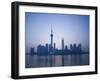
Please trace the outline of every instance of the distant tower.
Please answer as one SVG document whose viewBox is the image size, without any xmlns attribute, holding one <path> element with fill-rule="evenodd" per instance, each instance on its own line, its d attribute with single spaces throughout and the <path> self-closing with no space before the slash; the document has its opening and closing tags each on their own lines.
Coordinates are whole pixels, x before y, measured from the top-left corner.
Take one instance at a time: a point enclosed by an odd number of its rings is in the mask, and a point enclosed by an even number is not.
<svg viewBox="0 0 100 81">
<path fill-rule="evenodd" d="M 50 34 L 51 38 L 51 53 L 53 49 L 53 31 L 51 27 L 51 36 Z"/>
<path fill-rule="evenodd" d="M 61 43 L 62 45 L 62 50 L 64 50 L 64 38 L 63 38 Z"/>
</svg>

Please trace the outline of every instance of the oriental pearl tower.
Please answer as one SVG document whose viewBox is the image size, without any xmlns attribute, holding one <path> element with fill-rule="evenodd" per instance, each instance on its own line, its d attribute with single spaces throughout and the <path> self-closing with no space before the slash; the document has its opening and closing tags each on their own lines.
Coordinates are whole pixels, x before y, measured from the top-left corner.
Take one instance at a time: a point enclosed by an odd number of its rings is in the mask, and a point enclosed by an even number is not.
<svg viewBox="0 0 100 81">
<path fill-rule="evenodd" d="M 51 47 L 50 54 L 54 53 L 53 52 L 53 31 L 51 27 L 51 35 L 50 33 L 51 41 L 51 46 L 50 44 Z"/>
</svg>

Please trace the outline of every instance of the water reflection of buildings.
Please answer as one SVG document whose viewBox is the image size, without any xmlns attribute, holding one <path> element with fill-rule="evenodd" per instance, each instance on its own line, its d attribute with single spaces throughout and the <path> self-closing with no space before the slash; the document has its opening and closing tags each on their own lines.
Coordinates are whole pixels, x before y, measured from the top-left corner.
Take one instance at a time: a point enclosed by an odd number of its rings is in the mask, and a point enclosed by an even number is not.
<svg viewBox="0 0 100 81">
<path fill-rule="evenodd" d="M 79 53 L 77 54 L 85 53 L 87 53 L 82 51 L 82 47 L 81 43 L 77 45 L 78 44 L 70 44 L 70 46 L 69 50 L 67 45 L 64 45 L 64 38 L 62 38 L 61 43 L 62 48 L 61 49 L 57 49 L 56 47 L 56 43 L 53 42 L 53 31 L 51 28 L 51 34 L 50 35 L 51 39 L 51 43 L 50 44 L 46 43 L 45 45 L 41 45 L 41 44 L 37 46 L 37 52 L 35 52 L 34 48 L 31 48 L 31 55 L 35 54 L 39 55 L 37 54 L 41 55 L 39 54 L 43 55 L 41 54 L 45 55 L 52 54 L 62 54 L 60 55 L 65 54 L 74 54 Z"/>
</svg>

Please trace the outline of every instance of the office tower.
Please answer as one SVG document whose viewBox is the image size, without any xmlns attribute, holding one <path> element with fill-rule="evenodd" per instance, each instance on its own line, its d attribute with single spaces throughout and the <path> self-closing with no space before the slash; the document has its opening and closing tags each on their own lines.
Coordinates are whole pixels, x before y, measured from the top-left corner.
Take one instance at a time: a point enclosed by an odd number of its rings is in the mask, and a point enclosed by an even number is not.
<svg viewBox="0 0 100 81">
<path fill-rule="evenodd" d="M 78 46 L 78 51 L 82 52 L 80 51 L 82 51 L 82 47 L 80 43 Z"/>
<path fill-rule="evenodd" d="M 49 45 L 47 44 L 45 45 L 46 49 L 46 53 L 48 53 L 49 49 Z"/>
<path fill-rule="evenodd" d="M 62 45 L 62 50 L 64 50 L 64 38 L 63 38 L 61 43 Z"/>
<path fill-rule="evenodd" d="M 73 44 L 73 51 L 76 52 L 77 52 L 77 48 L 76 44 Z"/>
<path fill-rule="evenodd" d="M 71 43 L 70 46 L 70 51 L 73 51 L 73 47 Z"/>
<path fill-rule="evenodd" d="M 68 51 L 68 48 L 66 44 L 65 49 L 65 51 Z"/>
<path fill-rule="evenodd" d="M 35 54 L 34 53 L 34 48 L 31 48 L 31 55 Z"/>
</svg>

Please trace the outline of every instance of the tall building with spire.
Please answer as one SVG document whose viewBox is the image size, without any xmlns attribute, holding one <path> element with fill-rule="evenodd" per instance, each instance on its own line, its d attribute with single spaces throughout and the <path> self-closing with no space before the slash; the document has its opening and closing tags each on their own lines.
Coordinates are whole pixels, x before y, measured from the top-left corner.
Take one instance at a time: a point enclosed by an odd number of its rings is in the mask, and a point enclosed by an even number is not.
<svg viewBox="0 0 100 81">
<path fill-rule="evenodd" d="M 51 52 L 53 52 L 53 31 L 51 27 L 51 35 L 50 33 L 51 41 L 51 45 L 50 43 L 51 48 Z"/>
</svg>

